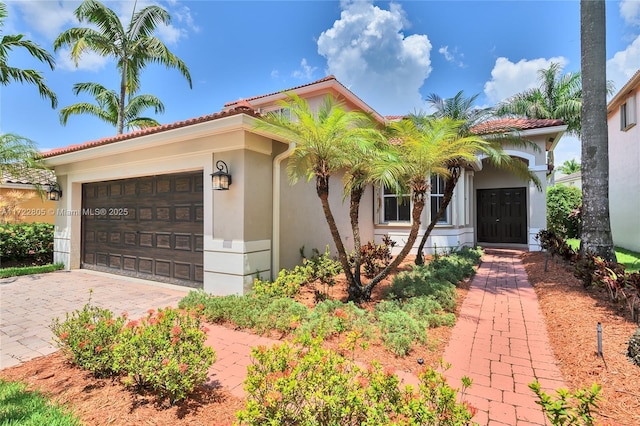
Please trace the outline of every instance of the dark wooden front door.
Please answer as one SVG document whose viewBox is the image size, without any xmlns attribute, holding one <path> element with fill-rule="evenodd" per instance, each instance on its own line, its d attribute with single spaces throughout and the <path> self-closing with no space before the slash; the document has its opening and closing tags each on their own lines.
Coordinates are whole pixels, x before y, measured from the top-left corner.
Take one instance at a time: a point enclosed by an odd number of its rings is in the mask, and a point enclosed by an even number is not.
<svg viewBox="0 0 640 426">
<path fill-rule="evenodd" d="M 509 188 L 477 190 L 477 207 L 478 241 L 490 243 L 527 243 L 527 221 L 526 188 Z"/>
<path fill-rule="evenodd" d="M 203 281 L 203 183 L 202 172 L 145 177 L 83 184 L 82 235 L 82 267 L 125 275 L 200 288 Z"/>
</svg>

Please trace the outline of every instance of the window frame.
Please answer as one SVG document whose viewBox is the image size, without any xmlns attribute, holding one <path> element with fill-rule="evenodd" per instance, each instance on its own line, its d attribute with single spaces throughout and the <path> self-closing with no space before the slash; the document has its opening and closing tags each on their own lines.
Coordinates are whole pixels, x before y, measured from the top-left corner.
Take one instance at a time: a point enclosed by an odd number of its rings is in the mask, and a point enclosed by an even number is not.
<svg viewBox="0 0 640 426">
<path fill-rule="evenodd" d="M 439 208 L 443 199 L 444 199 L 445 183 L 446 183 L 443 177 L 436 174 L 432 174 L 430 183 L 431 187 L 429 197 L 430 219 L 432 220 Z M 446 208 L 444 217 L 439 220 L 436 225 L 451 225 L 451 204 Z M 441 199 L 436 205 L 438 207 L 434 210 L 433 199 Z"/>
<path fill-rule="evenodd" d="M 620 130 L 625 132 L 637 124 L 636 109 L 636 95 L 631 95 L 633 96 L 628 97 L 624 103 L 620 105 L 619 109 L 620 115 Z"/>
<path fill-rule="evenodd" d="M 380 220 L 382 224 L 399 224 L 406 225 L 412 223 L 411 213 L 412 209 L 412 202 L 410 194 L 398 194 L 391 188 L 384 186 L 380 189 L 381 199 L 381 205 Z M 396 210 L 395 219 L 387 219 L 386 199 L 390 199 L 395 197 L 396 201 Z M 400 206 L 407 206 L 408 204 L 407 219 L 400 219 Z M 408 199 L 402 203 L 401 198 Z"/>
</svg>

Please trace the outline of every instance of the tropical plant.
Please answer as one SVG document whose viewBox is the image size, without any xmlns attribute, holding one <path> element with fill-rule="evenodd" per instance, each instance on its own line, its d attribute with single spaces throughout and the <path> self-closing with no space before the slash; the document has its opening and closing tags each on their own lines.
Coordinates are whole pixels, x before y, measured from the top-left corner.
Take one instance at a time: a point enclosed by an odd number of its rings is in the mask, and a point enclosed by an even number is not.
<svg viewBox="0 0 640 426">
<path fill-rule="evenodd" d="M 45 83 L 45 79 L 40 71 L 29 69 L 24 69 L 8 66 L 8 53 L 14 49 L 24 49 L 34 58 L 41 62 L 46 63 L 52 71 L 55 67 L 55 60 L 51 54 L 32 41 L 25 39 L 23 34 L 7 35 L 2 35 L 2 29 L 4 25 L 4 21 L 8 15 L 6 5 L 0 2 L 0 34 L 2 37 L 0 40 L 0 84 L 6 86 L 11 82 L 28 83 L 37 86 L 39 92 L 41 97 L 50 99 L 52 108 L 56 108 L 57 104 L 57 98 L 55 94 Z"/>
<path fill-rule="evenodd" d="M 0 134 L 0 175 L 21 176 L 19 177 L 29 176 L 32 169 L 46 169 L 34 142 L 27 138 L 14 134 L 9 133 L 7 134 Z"/>
<path fill-rule="evenodd" d="M 461 121 L 460 131 L 461 137 L 473 134 L 474 127 L 486 121 L 493 116 L 493 110 L 489 108 L 478 108 L 473 105 L 479 94 L 466 98 L 464 92 L 460 91 L 452 98 L 444 99 L 435 94 L 428 95 L 427 101 L 435 110 L 433 116 L 437 118 L 447 118 Z M 528 181 L 532 180 L 540 190 L 541 186 L 537 177 L 529 171 L 526 164 L 507 155 L 502 148 L 502 144 L 509 143 L 515 146 L 525 146 L 530 147 L 534 150 L 538 149 L 536 145 L 518 137 L 516 128 L 513 132 L 488 135 L 485 139 L 490 142 L 479 154 L 484 154 L 494 166 L 508 171 Z M 444 177 L 444 193 L 438 211 L 431 217 L 431 221 L 425 231 L 418 247 L 415 263 L 419 265 L 424 263 L 423 252 L 428 238 L 438 222 L 443 217 L 453 197 L 454 190 L 461 175 L 462 168 L 469 164 L 462 158 L 453 158 L 447 161 L 447 167 L 449 174 Z M 414 114 L 409 117 L 418 122 L 424 120 L 424 114 Z"/>
<path fill-rule="evenodd" d="M 579 237 L 580 229 L 580 218 L 576 215 L 570 214 L 580 207 L 582 200 L 582 193 L 578 188 L 561 185 L 555 185 L 547 188 L 546 200 L 547 210 L 547 224 L 548 230 L 553 232 L 564 238 L 575 238 Z"/>
<path fill-rule="evenodd" d="M 60 110 L 60 122 L 66 126 L 68 118 L 72 115 L 85 114 L 92 115 L 115 127 L 118 125 L 119 103 L 118 93 L 114 90 L 110 90 L 99 84 L 88 82 L 88 83 L 76 83 L 73 88 L 73 93 L 77 95 L 84 92 L 90 94 L 95 98 L 97 105 L 85 102 L 72 105 L 65 107 Z M 145 94 L 145 95 L 130 96 L 127 100 L 124 109 L 124 128 L 131 129 L 139 129 L 157 126 L 161 123 L 152 118 L 139 116 L 145 109 L 154 108 L 155 114 L 164 112 L 164 105 L 157 96 Z"/>
<path fill-rule="evenodd" d="M 584 93 L 584 102 L 582 106 L 582 126 L 583 130 L 581 162 L 583 166 L 582 181 L 583 202 L 581 214 L 582 224 L 580 253 L 592 253 L 609 261 L 616 261 L 610 224 L 609 203 L 609 168 L 607 114 L 607 83 L 605 79 L 606 63 L 605 4 L 603 0 L 595 1 L 581 0 L 581 64 Z"/>
<path fill-rule="evenodd" d="M 68 29 L 59 35 L 54 42 L 54 50 L 56 51 L 65 46 L 71 46 L 71 57 L 77 65 L 82 54 L 87 51 L 93 51 L 103 56 L 115 58 L 120 75 L 120 87 L 116 128 L 118 134 L 123 132 L 126 120 L 126 97 L 137 93 L 140 87 L 140 73 L 150 63 L 157 63 L 170 68 L 177 68 L 192 87 L 190 72 L 185 63 L 169 50 L 167 46 L 158 38 L 152 35 L 159 24 L 170 24 L 171 18 L 167 11 L 159 6 L 147 6 L 138 12 L 134 12 L 126 30 L 115 12 L 97 0 L 84 0 L 75 11 L 76 18 L 82 23 L 86 22 L 93 27 L 80 27 Z"/>
<path fill-rule="evenodd" d="M 284 137 L 296 144 L 287 164 L 288 175 L 293 184 L 303 177 L 308 181 L 315 180 L 316 193 L 319 198 L 332 238 L 337 249 L 339 259 L 348 282 L 352 299 L 357 299 L 356 294 L 352 292 L 360 286 L 359 273 L 354 275 L 354 270 L 359 270 L 359 260 L 352 266 L 329 203 L 330 177 L 347 166 L 350 157 L 365 152 L 373 154 L 385 137 L 376 129 L 374 121 L 368 115 L 358 111 L 346 111 L 341 104 L 332 97 L 325 97 L 317 111 L 312 111 L 305 100 L 294 94 L 290 94 L 286 100 L 281 101 L 280 105 L 290 111 L 290 115 L 278 113 L 269 113 L 256 123 L 256 127 Z M 354 188 L 361 185 L 351 184 Z"/>
<path fill-rule="evenodd" d="M 580 114 L 582 102 L 581 73 L 573 73 L 561 74 L 562 68 L 560 63 L 552 62 L 548 68 L 538 70 L 539 86 L 514 95 L 498 105 L 496 109 L 497 115 L 521 116 L 533 119 L 562 119 L 567 126 L 567 133 L 579 136 L 581 132 Z"/>
<path fill-rule="evenodd" d="M 563 164 L 556 170 L 560 172 L 567 175 L 575 173 L 581 171 L 581 164 L 579 163 L 574 159 L 570 159 L 563 162 Z"/>
</svg>

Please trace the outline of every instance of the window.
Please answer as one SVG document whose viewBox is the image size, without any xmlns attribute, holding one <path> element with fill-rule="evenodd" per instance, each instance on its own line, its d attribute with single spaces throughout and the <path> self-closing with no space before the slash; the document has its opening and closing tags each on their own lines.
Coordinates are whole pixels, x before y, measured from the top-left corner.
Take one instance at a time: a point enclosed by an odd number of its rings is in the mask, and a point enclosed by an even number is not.
<svg viewBox="0 0 640 426">
<path fill-rule="evenodd" d="M 393 190 L 385 186 L 383 193 L 383 222 L 411 222 L 411 204 L 409 195 L 404 194 L 399 195 Z"/>
<path fill-rule="evenodd" d="M 631 127 L 636 124 L 635 98 L 635 95 L 628 98 L 626 102 L 620 106 L 620 126 L 621 130 L 625 131 Z"/>
<path fill-rule="evenodd" d="M 444 198 L 445 181 L 443 177 L 437 175 L 433 175 L 431 179 L 431 218 L 435 217 L 443 202 Z M 439 219 L 438 224 L 446 224 L 450 223 L 449 218 L 449 207 L 447 207 L 443 216 Z"/>
</svg>

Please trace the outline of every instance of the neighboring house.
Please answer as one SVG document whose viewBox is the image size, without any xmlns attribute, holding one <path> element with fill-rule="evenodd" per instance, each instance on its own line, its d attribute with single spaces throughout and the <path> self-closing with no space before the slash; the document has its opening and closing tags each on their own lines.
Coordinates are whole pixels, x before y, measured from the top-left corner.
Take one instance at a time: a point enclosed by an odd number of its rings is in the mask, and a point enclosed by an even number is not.
<svg viewBox="0 0 640 426">
<path fill-rule="evenodd" d="M 43 187 L 51 182 L 55 181 L 55 176 L 53 172 L 42 170 L 32 170 L 17 177 L 6 173 L 0 173 L 0 223 L 28 223 L 41 222 L 54 224 L 55 220 L 55 211 L 56 203 L 52 201 L 47 200 Z M 40 192 L 38 192 L 36 185 L 40 186 Z"/>
<path fill-rule="evenodd" d="M 640 107 L 640 69 L 635 74 L 610 101 L 607 108 L 608 126 L 609 168 L 609 194 L 611 226 L 614 244 L 617 246 L 640 252 L 640 128 L 637 124 Z"/>
<path fill-rule="evenodd" d="M 581 176 L 581 172 L 580 171 L 573 173 L 567 175 L 559 175 L 555 180 L 555 184 L 567 186 L 573 186 L 581 190 L 582 188 Z"/>
<path fill-rule="evenodd" d="M 323 250 L 332 240 L 312 181 L 289 184 L 286 171 L 287 158 L 294 147 L 288 140 L 255 129 L 255 123 L 261 113 L 280 109 L 276 102 L 286 97 L 285 91 L 227 103 L 219 113 L 54 150 L 44 154 L 47 164 L 54 169 L 64 194 L 59 203 L 55 239 L 55 261 L 64 263 L 67 268 L 87 268 L 201 288 L 216 295 L 242 293 L 250 289 L 254 276 L 274 277 L 281 268 L 290 268 L 301 262 L 300 248 Z M 446 248 L 474 244 L 512 244 L 533 250 L 540 249 L 534 236 L 546 223 L 545 192 L 478 159 L 477 163 L 463 172 L 448 212 L 427 243 L 428 247 Z M 409 206 L 399 203 L 396 195 L 370 186 L 362 199 L 360 217 L 362 241 L 379 240 L 388 234 L 401 245 L 409 233 Z M 553 150 L 567 127 L 558 120 L 507 120 L 494 121 L 478 129 L 483 133 L 521 129 L 521 135 L 538 145 L 539 150 L 522 150 L 506 147 L 507 152 L 527 163 L 544 185 L 547 173 L 546 152 Z M 333 77 L 290 89 L 316 107 L 329 94 L 342 100 L 346 108 L 366 111 L 383 124 L 387 119 L 374 111 Z M 330 201 L 345 243 L 352 246 L 347 202 L 343 201 L 340 176 L 332 178 Z M 228 191 L 212 190 L 212 177 L 220 160 L 226 163 L 232 182 Z M 422 226 L 426 227 L 442 193 L 441 181 L 434 176 L 430 206 L 423 214 Z"/>
</svg>

